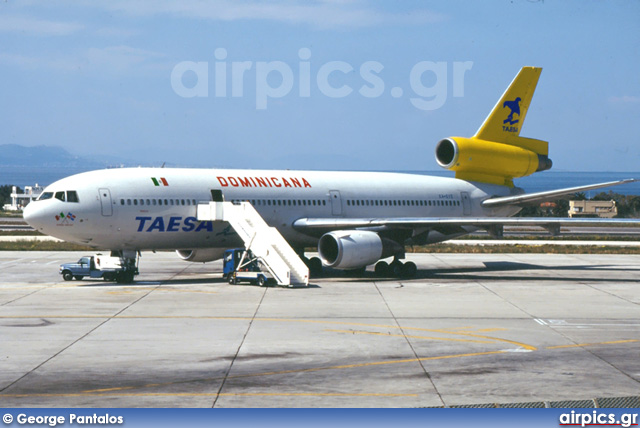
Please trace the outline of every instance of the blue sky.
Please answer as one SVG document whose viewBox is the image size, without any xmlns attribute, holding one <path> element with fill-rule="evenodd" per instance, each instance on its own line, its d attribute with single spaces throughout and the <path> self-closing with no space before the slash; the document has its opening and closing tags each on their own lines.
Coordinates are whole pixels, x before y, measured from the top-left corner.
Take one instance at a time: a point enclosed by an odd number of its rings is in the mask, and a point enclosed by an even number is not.
<svg viewBox="0 0 640 428">
<path fill-rule="evenodd" d="M 8 0 L 0 3 L 0 144 L 55 145 L 82 156 L 116 156 L 144 164 L 167 162 L 182 166 L 318 169 L 392 170 L 439 170 L 433 155 L 436 142 L 449 135 L 472 136 L 522 65 L 534 65 L 544 69 L 521 135 L 548 140 L 555 170 L 585 171 L 640 171 L 640 2 L 572 0 L 406 1 L 327 0 L 323 1 L 211 1 L 113 0 L 106 2 Z"/>
</svg>

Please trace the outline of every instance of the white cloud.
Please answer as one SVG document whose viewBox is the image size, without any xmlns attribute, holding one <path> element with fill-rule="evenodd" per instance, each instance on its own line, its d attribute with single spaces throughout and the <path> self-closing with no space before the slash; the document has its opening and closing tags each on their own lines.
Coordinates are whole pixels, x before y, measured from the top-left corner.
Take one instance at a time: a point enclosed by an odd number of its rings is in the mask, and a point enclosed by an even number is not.
<svg viewBox="0 0 640 428">
<path fill-rule="evenodd" d="M 61 71 L 72 71 L 81 68 L 83 64 L 76 60 L 69 59 L 55 58 L 39 57 L 8 53 L 0 53 L 0 63 L 30 70 L 41 69 L 49 69 Z"/>
<path fill-rule="evenodd" d="M 640 103 L 640 97 L 638 96 L 630 96 L 626 95 L 624 96 L 615 96 L 609 97 L 608 101 L 611 103 L 616 104 L 631 104 Z"/>
<path fill-rule="evenodd" d="M 141 34 L 141 30 L 136 30 L 114 27 L 104 27 L 94 31 L 94 34 L 101 37 L 105 37 L 110 38 L 110 37 L 121 38 L 127 38 Z"/>
<path fill-rule="evenodd" d="M 164 54 L 126 46 L 113 46 L 104 48 L 90 48 L 86 55 L 89 66 L 97 69 L 118 73 L 128 71 L 148 65 L 155 60 L 164 57 Z"/>
<path fill-rule="evenodd" d="M 133 2 L 126 0 L 114 0 L 108 3 L 97 3 L 97 5 L 124 12 L 131 15 L 144 16 L 163 14 L 179 15 L 188 18 L 224 21 L 247 20 L 263 20 L 285 22 L 294 24 L 311 25 L 321 28 L 340 27 L 364 27 L 385 24 L 414 24 L 438 22 L 444 20 L 444 16 L 434 12 L 423 10 L 399 14 L 376 10 L 363 1 L 355 0 L 344 1 L 334 0 L 304 2 L 291 0 L 260 1 L 256 0 L 243 1 L 215 0 L 211 1 L 185 0 L 179 2 L 168 0 L 141 0 Z"/>
<path fill-rule="evenodd" d="M 63 22 L 46 20 L 30 17 L 15 15 L 0 15 L 0 32 L 12 32 L 42 36 L 63 36 L 72 34 L 84 29 L 84 25 L 72 22 Z"/>
<path fill-rule="evenodd" d="M 109 75 L 126 73 L 130 75 L 145 75 L 161 70 L 170 70 L 170 64 L 163 63 L 164 54 L 126 46 L 113 46 L 102 48 L 91 48 L 77 55 L 68 55 L 63 57 L 53 56 L 31 56 L 8 53 L 0 53 L 0 63 L 27 69 L 44 69 L 67 72 L 78 71 L 88 71 L 102 75 Z"/>
</svg>

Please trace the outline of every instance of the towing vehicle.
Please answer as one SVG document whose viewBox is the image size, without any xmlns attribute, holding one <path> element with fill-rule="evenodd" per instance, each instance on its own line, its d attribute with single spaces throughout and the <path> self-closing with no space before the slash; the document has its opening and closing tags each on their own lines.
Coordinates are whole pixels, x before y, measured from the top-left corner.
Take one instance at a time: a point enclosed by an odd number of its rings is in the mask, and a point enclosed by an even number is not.
<svg viewBox="0 0 640 428">
<path fill-rule="evenodd" d="M 65 281 L 69 281 L 73 279 L 81 280 L 85 277 L 96 278 L 102 278 L 107 281 L 115 281 L 119 283 L 130 283 L 138 273 L 138 267 L 135 261 L 118 256 L 107 256 L 99 253 L 91 256 L 84 256 L 74 263 L 67 263 L 60 265 L 59 272 Z"/>
</svg>

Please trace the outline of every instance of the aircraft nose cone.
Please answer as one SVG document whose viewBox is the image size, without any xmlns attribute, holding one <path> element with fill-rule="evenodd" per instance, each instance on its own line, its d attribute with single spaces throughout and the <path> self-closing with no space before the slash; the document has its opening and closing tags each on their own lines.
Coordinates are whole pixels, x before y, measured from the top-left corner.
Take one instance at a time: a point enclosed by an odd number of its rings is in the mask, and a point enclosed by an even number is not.
<svg viewBox="0 0 640 428">
<path fill-rule="evenodd" d="M 36 203 L 31 202 L 24 208 L 23 213 L 23 219 L 33 228 L 37 230 L 41 230 L 43 226 L 46 214 L 43 210 L 38 207 Z"/>
<path fill-rule="evenodd" d="M 31 223 L 31 221 L 33 218 L 33 214 L 34 212 L 33 207 L 33 203 L 29 203 L 23 210 L 23 218 L 27 223 L 33 227 Z"/>
</svg>

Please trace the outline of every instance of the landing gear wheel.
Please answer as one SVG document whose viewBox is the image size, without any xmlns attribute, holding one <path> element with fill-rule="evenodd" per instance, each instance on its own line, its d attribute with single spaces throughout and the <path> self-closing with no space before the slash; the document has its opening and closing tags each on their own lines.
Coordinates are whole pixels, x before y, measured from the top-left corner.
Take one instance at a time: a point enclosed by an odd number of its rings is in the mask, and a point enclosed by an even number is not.
<svg viewBox="0 0 640 428">
<path fill-rule="evenodd" d="M 72 276 L 71 272 L 63 272 L 63 279 L 66 281 L 71 281 L 73 278 L 73 274 Z"/>
<path fill-rule="evenodd" d="M 134 272 L 119 272 L 116 276 L 116 282 L 122 284 L 128 284 L 133 282 L 134 276 Z"/>
<path fill-rule="evenodd" d="M 314 257 L 310 259 L 309 260 L 307 264 L 309 268 L 311 274 L 314 275 L 318 275 L 322 273 L 322 262 L 319 257 Z"/>
<path fill-rule="evenodd" d="M 398 260 L 394 260 L 389 266 L 389 275 L 397 278 L 401 277 L 402 273 L 403 263 Z"/>
<path fill-rule="evenodd" d="M 416 264 L 410 261 L 405 263 L 404 263 L 401 268 L 401 276 L 404 278 L 414 278 L 417 272 L 417 268 Z"/>
<path fill-rule="evenodd" d="M 389 272 L 389 265 L 387 262 L 381 261 L 375 265 L 374 271 L 376 275 L 380 277 L 384 277 L 388 276 Z"/>
</svg>

